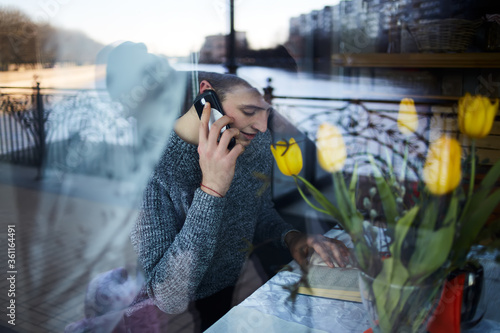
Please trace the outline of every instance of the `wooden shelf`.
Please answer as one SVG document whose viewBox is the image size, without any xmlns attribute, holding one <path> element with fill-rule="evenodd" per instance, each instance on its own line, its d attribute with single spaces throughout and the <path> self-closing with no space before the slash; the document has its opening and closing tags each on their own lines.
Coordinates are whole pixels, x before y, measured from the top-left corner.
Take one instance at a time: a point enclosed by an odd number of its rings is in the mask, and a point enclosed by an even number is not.
<svg viewBox="0 0 500 333">
<path fill-rule="evenodd" d="M 331 60 L 334 67 L 396 68 L 500 68 L 500 53 L 435 53 L 437 54 L 427 53 L 387 54 L 381 53 L 374 53 L 370 54 L 333 54 Z"/>
</svg>

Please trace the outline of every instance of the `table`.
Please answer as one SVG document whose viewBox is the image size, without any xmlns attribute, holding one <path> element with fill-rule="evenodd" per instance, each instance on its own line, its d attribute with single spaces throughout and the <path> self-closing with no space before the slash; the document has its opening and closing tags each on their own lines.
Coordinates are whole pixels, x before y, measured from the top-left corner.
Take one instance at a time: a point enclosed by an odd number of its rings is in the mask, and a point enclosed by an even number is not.
<svg viewBox="0 0 500 333">
<path fill-rule="evenodd" d="M 319 332 L 340 333 L 361 333 L 370 328 L 370 322 L 363 304 L 303 295 L 297 295 L 295 302 L 290 299 L 290 291 L 284 288 L 297 282 L 301 275 L 298 264 L 293 261 L 289 264 L 294 270 L 290 271 L 282 271 L 277 274 L 237 306 L 233 307 L 229 312 L 206 331 L 208 333 L 248 333 L 252 332 L 267 333 L 295 333 L 308 332 L 315 333 Z M 492 320 L 483 320 L 473 328 L 462 331 L 469 333 L 500 332 L 500 323 Z M 347 246 L 353 246 L 349 236 L 340 230 L 331 230 L 325 236 L 339 239 L 345 242 Z"/>
</svg>

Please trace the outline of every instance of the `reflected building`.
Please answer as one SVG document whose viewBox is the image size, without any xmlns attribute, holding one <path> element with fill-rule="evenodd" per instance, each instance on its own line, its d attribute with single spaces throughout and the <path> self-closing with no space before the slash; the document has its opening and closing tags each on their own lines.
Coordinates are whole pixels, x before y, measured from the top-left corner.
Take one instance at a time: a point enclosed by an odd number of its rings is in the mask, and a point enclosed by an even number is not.
<svg viewBox="0 0 500 333">
<path fill-rule="evenodd" d="M 298 66 L 303 70 L 317 72 L 329 71 L 329 57 L 333 50 L 334 44 L 332 38 L 334 31 L 334 16 L 333 7 L 327 6 L 320 10 L 315 10 L 310 13 L 291 18 L 289 22 L 289 38 L 285 45 L 297 62 Z"/>
<path fill-rule="evenodd" d="M 205 41 L 200 51 L 199 61 L 200 63 L 219 64 L 226 62 L 226 45 L 227 35 L 219 34 L 217 35 L 211 35 L 205 37 Z M 235 34 L 236 52 L 247 49 L 248 45 L 246 36 L 246 32 L 238 31 Z"/>
<path fill-rule="evenodd" d="M 286 44 L 302 70 L 327 73 L 332 73 L 329 65 L 331 54 L 384 53 L 404 53 L 421 52 L 414 33 L 410 28 L 423 29 L 434 20 L 456 19 L 481 20 L 487 14 L 499 13 L 499 5 L 491 1 L 482 0 L 477 1 L 465 0 L 342 0 L 337 5 L 329 6 L 293 17 L 289 20 L 289 37 Z M 480 45 L 471 45 L 467 51 L 482 51 Z"/>
<path fill-rule="evenodd" d="M 289 22 L 289 37 L 286 44 L 302 70 L 308 71 L 330 73 L 330 56 L 335 53 L 364 52 L 374 52 L 374 40 L 378 36 L 380 16 L 377 6 L 379 1 L 354 0 L 352 1 L 342 1 L 336 6 L 326 6 L 320 10 L 315 10 L 307 14 L 303 14 L 297 17 L 292 17 Z"/>
<path fill-rule="evenodd" d="M 299 62 L 305 58 L 305 37 L 307 36 L 305 28 L 306 28 L 306 14 L 303 14 L 297 17 L 292 17 L 289 22 L 289 36 L 286 46 L 289 51 L 294 58 Z"/>
</svg>

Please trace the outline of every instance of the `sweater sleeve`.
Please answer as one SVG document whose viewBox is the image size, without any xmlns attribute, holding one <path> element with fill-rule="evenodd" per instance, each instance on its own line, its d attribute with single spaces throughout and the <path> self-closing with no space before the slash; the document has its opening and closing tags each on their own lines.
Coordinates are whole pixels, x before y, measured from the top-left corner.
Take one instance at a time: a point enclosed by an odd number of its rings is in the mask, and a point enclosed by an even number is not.
<svg viewBox="0 0 500 333">
<path fill-rule="evenodd" d="M 284 221 L 274 207 L 274 204 L 271 199 L 271 192 L 269 188 L 262 197 L 262 208 L 258 220 L 256 228 L 256 234 L 255 243 L 262 242 L 268 240 L 272 240 L 273 244 L 278 247 L 282 247 L 286 248 L 286 245 L 284 241 L 285 235 L 290 231 L 296 229 L 291 225 Z"/>
<path fill-rule="evenodd" d="M 182 217 L 177 213 L 166 188 L 157 180 L 153 179 L 146 190 L 142 209 L 137 222 L 131 236 L 132 241 L 144 270 L 146 277 L 146 287 L 149 295 L 160 309 L 167 313 L 180 313 L 186 309 L 189 302 L 194 299 L 194 295 L 213 256 L 216 239 L 221 223 L 220 219 L 225 202 L 225 198 L 220 198 L 209 195 L 198 188 L 195 192 L 192 203 L 184 220 L 180 221 Z"/>
</svg>

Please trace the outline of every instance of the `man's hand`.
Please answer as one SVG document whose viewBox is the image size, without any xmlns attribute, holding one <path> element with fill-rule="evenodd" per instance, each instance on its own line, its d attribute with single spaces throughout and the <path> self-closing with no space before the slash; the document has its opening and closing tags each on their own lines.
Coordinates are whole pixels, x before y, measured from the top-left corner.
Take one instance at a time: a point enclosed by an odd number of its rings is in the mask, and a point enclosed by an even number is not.
<svg viewBox="0 0 500 333">
<path fill-rule="evenodd" d="M 216 121 L 209 130 L 208 126 L 211 109 L 210 103 L 206 103 L 204 107 L 199 130 L 199 140 L 198 151 L 200 158 L 200 166 L 202 173 L 202 184 L 206 186 L 201 189 L 212 195 L 216 194 L 224 196 L 228 190 L 234 176 L 237 157 L 244 151 L 243 145 L 238 144 L 231 150 L 227 149 L 230 139 L 239 135 L 239 130 L 235 128 L 228 128 L 223 134 L 219 143 L 218 138 L 222 128 L 234 120 L 226 115 Z M 211 190 L 215 191 L 214 194 Z"/>
<path fill-rule="evenodd" d="M 350 261 L 350 254 L 348 249 L 344 243 L 338 240 L 325 237 L 321 235 L 309 235 L 299 232 L 292 231 L 287 234 L 285 240 L 292 256 L 302 267 L 306 267 L 308 263 L 307 258 L 311 251 L 312 250 L 316 251 L 329 267 L 333 268 L 335 263 L 341 267 L 345 267 Z"/>
</svg>

